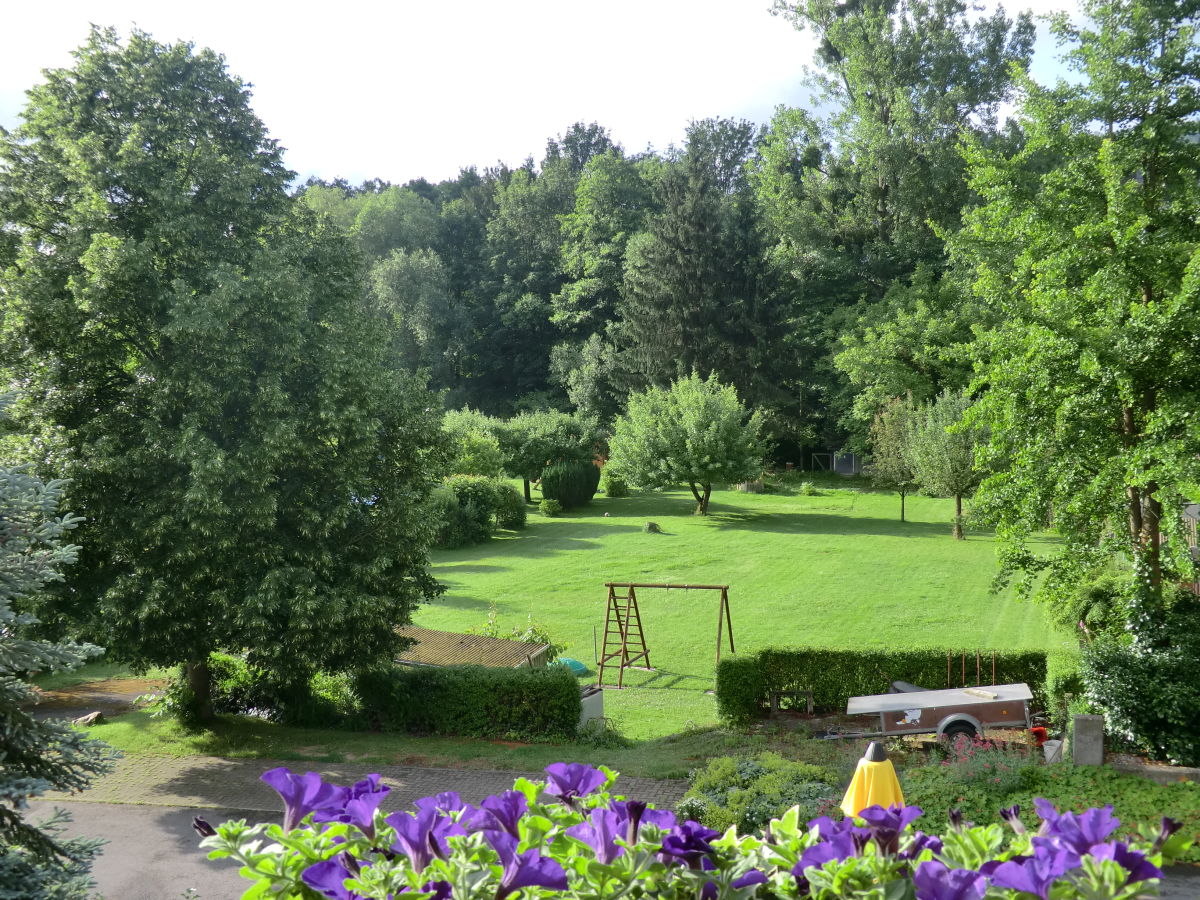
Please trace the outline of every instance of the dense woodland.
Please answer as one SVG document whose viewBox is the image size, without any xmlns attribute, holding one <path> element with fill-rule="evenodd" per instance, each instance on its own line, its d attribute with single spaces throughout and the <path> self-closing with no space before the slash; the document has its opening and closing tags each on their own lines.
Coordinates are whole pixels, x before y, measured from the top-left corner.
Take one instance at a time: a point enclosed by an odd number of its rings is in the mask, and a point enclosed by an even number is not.
<svg viewBox="0 0 1200 900">
<path fill-rule="evenodd" d="M 979 202 L 965 175 L 962 141 L 1015 151 L 1023 133 L 999 113 L 1031 55 L 1033 29 L 1029 16 L 979 15 L 954 0 L 859 5 L 810 0 L 778 10 L 820 42 L 811 79 L 820 110 L 781 107 L 766 125 L 720 118 L 691 122 L 681 145 L 658 152 L 628 152 L 601 123 L 573 124 L 520 167 L 464 168 L 456 179 L 433 184 L 421 178 L 403 185 L 308 181 L 299 195 L 354 237 L 365 259 L 373 299 L 393 320 L 396 365 L 426 371 L 450 408 L 468 406 L 498 417 L 544 407 L 581 411 L 610 424 L 630 393 L 694 372 L 734 384 L 745 402 L 763 412 L 781 454 L 799 460 L 799 451 L 862 447 L 872 415 L 886 398 L 908 394 L 918 402 L 966 384 L 970 364 L 956 349 L 986 313 L 967 300 L 961 281 L 950 277 L 946 243 L 961 227 L 964 209 Z"/>
</svg>

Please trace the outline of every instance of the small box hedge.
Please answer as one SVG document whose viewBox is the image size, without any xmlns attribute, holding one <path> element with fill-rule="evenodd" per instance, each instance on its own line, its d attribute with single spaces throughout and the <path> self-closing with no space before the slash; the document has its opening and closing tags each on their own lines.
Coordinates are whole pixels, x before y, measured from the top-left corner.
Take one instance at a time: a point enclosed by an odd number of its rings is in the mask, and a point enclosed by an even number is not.
<svg viewBox="0 0 1200 900">
<path fill-rule="evenodd" d="M 537 740 L 574 738 L 582 712 L 579 684 L 567 668 L 560 666 L 502 669 L 477 666 L 398 666 L 361 674 L 356 683 L 363 711 L 373 726 L 385 731 L 466 736 L 493 739 Z"/>
<path fill-rule="evenodd" d="M 951 654 L 951 686 L 958 686 L 961 679 L 961 651 L 942 648 L 837 650 L 820 648 L 766 649 L 753 656 L 724 658 L 717 667 L 716 694 L 719 715 L 728 722 L 741 724 L 763 716 L 768 709 L 771 691 L 811 690 L 817 710 L 842 711 L 850 697 L 886 693 L 892 681 L 903 680 L 932 689 L 947 687 L 947 652 Z M 1042 709 L 1047 669 L 1046 651 L 996 651 L 996 683 L 1028 683 L 1035 696 L 1034 705 Z M 982 681 L 991 682 L 992 650 L 982 654 Z M 975 684 L 975 650 L 967 654 L 967 684 Z"/>
</svg>

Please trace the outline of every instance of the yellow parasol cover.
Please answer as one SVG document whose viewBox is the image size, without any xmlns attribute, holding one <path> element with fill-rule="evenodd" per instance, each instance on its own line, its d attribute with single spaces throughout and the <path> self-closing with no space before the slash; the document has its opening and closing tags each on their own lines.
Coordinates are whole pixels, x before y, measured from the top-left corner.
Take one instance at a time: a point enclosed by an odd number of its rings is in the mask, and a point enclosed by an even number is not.
<svg viewBox="0 0 1200 900">
<path fill-rule="evenodd" d="M 841 804 L 841 808 L 847 816 L 856 816 L 864 809 L 876 805 L 887 807 L 894 805 L 903 807 L 904 799 L 896 773 L 892 763 L 889 759 L 877 762 L 864 758 L 859 760 L 856 770 Z"/>
</svg>

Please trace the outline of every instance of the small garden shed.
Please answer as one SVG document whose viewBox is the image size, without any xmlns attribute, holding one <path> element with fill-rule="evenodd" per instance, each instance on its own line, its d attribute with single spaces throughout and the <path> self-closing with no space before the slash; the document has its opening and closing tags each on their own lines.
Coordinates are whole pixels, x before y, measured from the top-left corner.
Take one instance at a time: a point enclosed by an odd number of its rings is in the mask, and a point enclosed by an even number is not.
<svg viewBox="0 0 1200 900">
<path fill-rule="evenodd" d="M 479 635 L 435 630 L 411 625 L 397 629 L 399 634 L 416 642 L 397 657 L 397 662 L 404 665 L 431 666 L 478 665 L 493 668 L 541 667 L 546 664 L 550 645 L 493 638 Z"/>
</svg>

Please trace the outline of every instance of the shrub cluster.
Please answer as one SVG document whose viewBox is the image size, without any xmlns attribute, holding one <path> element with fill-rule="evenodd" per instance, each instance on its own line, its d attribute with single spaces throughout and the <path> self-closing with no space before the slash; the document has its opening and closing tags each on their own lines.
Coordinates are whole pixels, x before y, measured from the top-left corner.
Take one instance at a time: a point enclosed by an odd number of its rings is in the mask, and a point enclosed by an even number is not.
<svg viewBox="0 0 1200 900">
<path fill-rule="evenodd" d="M 565 461 L 551 464 L 544 469 L 541 478 L 541 491 L 544 498 L 558 501 L 565 510 L 589 504 L 598 489 L 601 474 L 600 468 L 590 461 Z"/>
<path fill-rule="evenodd" d="M 251 668 L 243 657 L 216 651 L 209 656 L 211 679 L 211 702 L 215 713 L 253 716 L 282 724 L 310 727 L 358 728 L 363 725 L 351 677 L 345 674 L 316 673 L 305 683 L 287 684 L 272 680 L 269 673 Z M 182 667 L 156 703 L 156 713 L 169 715 L 186 724 L 195 724 L 196 707 Z"/>
<path fill-rule="evenodd" d="M 398 667 L 361 673 L 356 679 L 356 690 L 365 716 L 373 727 L 394 732 L 455 735 L 508 740 L 559 740 L 572 738 L 576 733 L 581 715 L 581 699 L 577 681 L 566 667 L 494 669 L 475 666 L 434 667 Z"/>
<path fill-rule="evenodd" d="M 1200 765 L 1200 671 L 1196 668 L 1200 653 L 1200 598 L 1182 591 L 1154 622 L 1145 627 L 1139 645 L 1126 638 L 1102 638 L 1083 650 L 1082 675 L 1088 703 L 1106 716 L 1106 728 L 1155 758 L 1187 765 Z"/>
<path fill-rule="evenodd" d="M 627 481 L 619 475 L 606 469 L 602 474 L 602 487 L 607 497 L 612 499 L 628 497 L 630 493 L 630 490 Z"/>
<path fill-rule="evenodd" d="M 764 714 L 768 707 L 770 691 L 813 690 L 814 705 L 825 710 L 843 710 L 849 697 L 885 693 L 893 680 L 902 680 L 935 689 L 946 684 L 947 652 L 952 653 L 952 667 L 959 666 L 960 651 L 941 648 L 844 650 L 817 648 L 765 649 L 754 656 L 724 658 L 719 664 L 716 677 L 716 694 L 719 715 L 733 723 L 744 723 Z M 1039 706 L 1043 702 L 1048 656 L 1044 651 L 996 651 L 996 683 L 1028 682 Z M 990 677 L 992 654 L 987 650 L 984 664 Z M 968 658 L 968 681 L 973 675 L 974 659 Z M 952 678 L 960 673 L 952 669 Z"/>
<path fill-rule="evenodd" d="M 481 542 L 492 536 L 496 528 L 515 529 L 524 528 L 526 521 L 525 504 L 516 489 L 503 480 L 474 475 L 452 475 L 447 478 L 443 487 L 434 491 L 432 497 L 433 515 L 438 523 L 435 544 L 442 548 L 455 548 Z"/>
<path fill-rule="evenodd" d="M 708 827 L 723 831 L 734 825 L 741 834 L 761 830 L 771 819 L 781 817 L 791 806 L 799 806 L 800 818 L 806 820 L 834 812 L 841 796 L 838 774 L 816 766 L 788 760 L 776 753 L 766 752 L 753 757 L 718 757 L 711 760 L 705 768 L 693 773 L 690 788 L 678 808 L 680 815 L 697 820 Z"/>
<path fill-rule="evenodd" d="M 262 775 L 284 800 L 284 826 L 236 821 L 213 828 L 201 819 L 195 823 L 212 858 L 231 858 L 254 884 L 244 895 L 260 898 L 327 897 L 348 900 L 380 900 L 408 895 L 448 900 L 646 898 L 724 900 L 783 898 L 834 900 L 965 900 L 1039 898 L 1074 900 L 1155 895 L 1165 865 L 1190 843 L 1169 819 L 1133 843 L 1117 838 L 1121 823 L 1105 808 L 1063 814 L 1046 802 L 1036 801 L 1042 824 L 1038 836 L 1023 828 L 1012 811 L 1004 811 L 1012 833 L 995 824 L 968 826 L 958 823 L 939 837 L 915 829 L 922 809 L 869 807 L 856 820 L 821 817 L 804 824 L 796 808 L 771 823 L 769 838 L 718 831 L 642 802 L 609 795 L 615 775 L 580 763 L 548 765 L 544 782 L 518 778 L 513 789 L 471 805 L 453 791 L 419 799 L 415 811 L 384 814 L 380 808 L 390 789 L 374 774 L 350 786 L 326 784 L 317 773 L 296 774 L 280 766 Z"/>
</svg>

